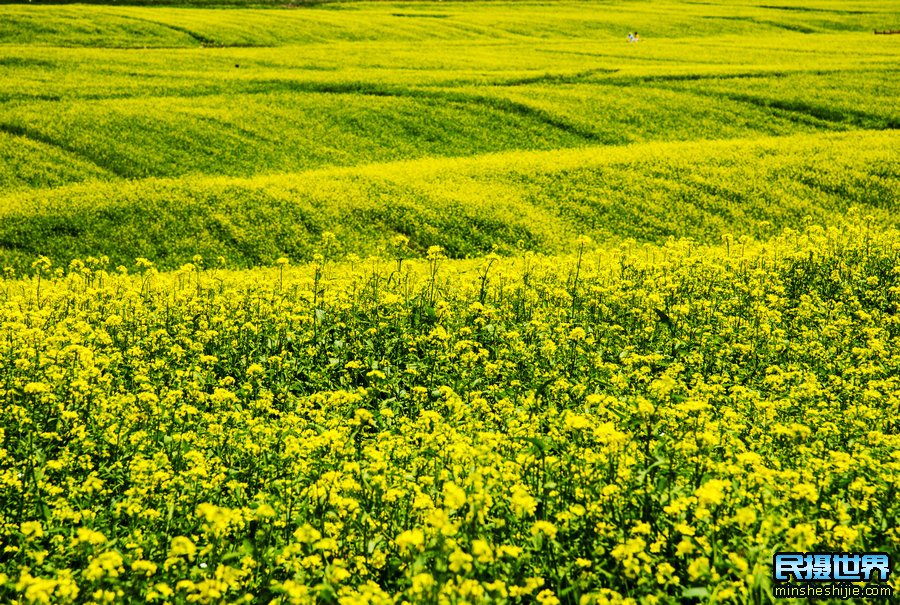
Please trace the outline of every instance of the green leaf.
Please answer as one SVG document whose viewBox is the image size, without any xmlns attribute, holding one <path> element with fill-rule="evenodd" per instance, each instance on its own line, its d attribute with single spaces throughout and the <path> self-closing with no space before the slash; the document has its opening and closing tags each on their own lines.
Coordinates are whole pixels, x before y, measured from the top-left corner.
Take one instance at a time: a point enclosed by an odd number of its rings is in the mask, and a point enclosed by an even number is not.
<svg viewBox="0 0 900 605">
<path fill-rule="evenodd" d="M 696 598 L 701 599 L 709 597 L 709 589 L 706 587 L 690 587 L 688 588 L 684 588 L 682 592 L 682 598 Z"/>
</svg>

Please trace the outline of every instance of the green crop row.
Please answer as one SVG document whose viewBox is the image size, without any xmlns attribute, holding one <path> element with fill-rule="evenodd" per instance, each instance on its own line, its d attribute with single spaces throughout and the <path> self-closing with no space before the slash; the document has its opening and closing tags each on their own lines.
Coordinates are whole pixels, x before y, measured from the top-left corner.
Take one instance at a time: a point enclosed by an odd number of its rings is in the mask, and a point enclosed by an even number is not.
<svg viewBox="0 0 900 605">
<path fill-rule="evenodd" d="M 63 264 L 76 257 L 105 254 L 117 265 L 142 255 L 166 267 L 179 267 L 195 254 L 226 258 L 231 265 L 250 266 L 269 263 L 281 256 L 309 260 L 323 232 L 334 232 L 340 254 L 379 254 L 397 233 L 411 238 L 411 253 L 421 254 L 431 245 L 442 245 L 453 257 L 474 256 L 493 251 L 509 253 L 523 248 L 548 252 L 563 250 L 582 234 L 601 240 L 630 238 L 659 243 L 670 237 L 691 237 L 701 242 L 718 242 L 726 233 L 764 239 L 785 227 L 802 227 L 810 220 L 831 225 L 840 224 L 851 205 L 861 207 L 880 227 L 897 226 L 896 200 L 900 194 L 896 133 L 889 131 L 770 138 L 753 141 L 662 143 L 544 152 L 515 152 L 468 159 L 431 159 L 244 179 L 224 178 L 149 179 L 132 182 L 88 183 L 38 192 L 27 190 L 0 198 L 0 263 L 21 269 L 42 253 Z"/>
<path fill-rule="evenodd" d="M 513 11 L 507 2 L 326 3 L 297 10 L 205 10 L 201 8 L 130 7 L 126 6 L 85 7 L 0 5 L 0 44 L 125 47 L 274 46 L 323 42 L 391 40 L 452 39 L 482 40 L 570 38 L 593 39 L 621 39 L 630 28 L 654 38 L 692 38 L 732 34 L 742 36 L 781 34 L 869 31 L 898 17 L 896 5 L 888 1 L 861 2 L 857 8 L 842 2 L 825 2 L 816 11 L 791 10 L 791 6 L 760 6 L 750 1 L 701 4 L 668 0 L 649 6 L 640 2 L 620 2 L 601 6 L 585 2 L 516 3 Z"/>
</svg>

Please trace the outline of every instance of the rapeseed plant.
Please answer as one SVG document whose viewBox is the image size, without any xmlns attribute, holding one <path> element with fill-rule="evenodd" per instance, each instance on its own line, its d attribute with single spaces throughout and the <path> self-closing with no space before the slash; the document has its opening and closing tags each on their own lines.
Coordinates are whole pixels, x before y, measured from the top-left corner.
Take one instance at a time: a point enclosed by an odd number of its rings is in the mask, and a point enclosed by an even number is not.
<svg viewBox="0 0 900 605">
<path fill-rule="evenodd" d="M 217 268 L 218 281 L 204 278 L 201 258 L 188 275 L 155 272 L 148 288 L 150 262 L 137 259 L 138 271 L 109 273 L 102 262 L 73 263 L 58 276 L 40 259 L 29 277 L 5 282 L 0 303 L 3 408 L 0 412 L 0 596 L 21 603 L 132 601 L 237 602 L 539 602 L 543 603 L 674 602 L 700 595 L 731 603 L 760 600 L 768 588 L 771 553 L 781 549 L 893 550 L 898 546 L 893 415 L 898 410 L 900 253 L 895 232 L 877 233 L 851 215 L 847 228 L 789 231 L 767 242 L 706 248 L 680 240 L 655 249 L 598 247 L 586 241 L 569 256 L 451 261 L 434 248 L 428 261 L 338 263 L 334 259 L 239 273 Z"/>
</svg>

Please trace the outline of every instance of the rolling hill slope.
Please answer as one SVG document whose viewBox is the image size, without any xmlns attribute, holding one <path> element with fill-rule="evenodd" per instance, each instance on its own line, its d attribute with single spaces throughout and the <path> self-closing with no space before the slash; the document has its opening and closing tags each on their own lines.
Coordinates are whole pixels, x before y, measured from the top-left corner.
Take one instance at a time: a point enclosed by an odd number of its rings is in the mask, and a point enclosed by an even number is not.
<svg viewBox="0 0 900 605">
<path fill-rule="evenodd" d="M 88 254 L 108 254 L 123 263 L 142 255 L 170 268 L 190 260 L 192 247 L 247 267 L 284 255 L 308 259 L 322 231 L 335 232 L 345 250 L 376 254 L 395 232 L 408 233 L 418 253 L 437 243 L 456 257 L 516 249 L 516 243 L 547 252 L 563 249 L 582 232 L 599 239 L 657 241 L 677 235 L 715 241 L 725 232 L 765 237 L 755 222 L 794 227 L 805 214 L 829 222 L 852 204 L 870 207 L 879 220 L 893 225 L 890 207 L 895 194 L 900 44 L 870 31 L 900 18 L 889 2 L 755 5 L 751 3 L 563 4 L 532 3 L 344 3 L 292 10 L 119 6 L 0 6 L 0 214 L 0 262 L 21 269 L 37 254 L 48 253 L 59 263 Z M 637 28 L 645 40 L 629 45 L 623 34 Z"/>
<path fill-rule="evenodd" d="M 394 234 L 409 236 L 412 252 L 423 254 L 430 245 L 441 245 L 452 257 L 475 256 L 494 251 L 509 253 L 521 247 L 547 253 L 567 251 L 581 234 L 611 243 L 627 238 L 659 244 L 671 237 L 689 237 L 701 242 L 718 242 L 726 234 L 764 239 L 788 227 L 836 223 L 854 205 L 882 226 L 899 226 L 896 204 L 900 191 L 900 170 L 896 161 L 900 132 L 859 131 L 832 135 L 803 135 L 742 141 L 637 144 L 623 147 L 591 147 L 566 151 L 512 152 L 461 159 L 429 159 L 247 178 L 198 177 L 81 184 L 39 192 L 21 191 L 0 198 L 0 262 L 23 269 L 39 253 L 60 259 L 107 253 L 114 264 L 131 265 L 135 257 L 153 258 L 163 268 L 175 268 L 197 253 L 209 258 L 223 257 L 232 267 L 270 264 L 279 257 L 310 258 L 319 248 L 323 232 L 334 232 L 341 253 L 382 255 Z"/>
</svg>

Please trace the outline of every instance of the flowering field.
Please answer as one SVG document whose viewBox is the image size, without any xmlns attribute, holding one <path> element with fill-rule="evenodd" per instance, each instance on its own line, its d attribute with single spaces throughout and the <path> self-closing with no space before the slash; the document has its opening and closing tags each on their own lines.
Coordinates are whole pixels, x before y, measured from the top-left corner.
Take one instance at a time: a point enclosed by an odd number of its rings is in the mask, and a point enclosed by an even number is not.
<svg viewBox="0 0 900 605">
<path fill-rule="evenodd" d="M 31 279 L 2 283 L 0 313 L 3 407 L 0 488 L 3 600 L 43 601 L 364 603 L 411 602 L 675 602 L 691 597 L 718 602 L 764 600 L 773 550 L 896 550 L 900 384 L 900 250 L 897 232 L 874 234 L 860 218 L 850 230 L 788 232 L 764 245 L 738 242 L 701 250 L 689 242 L 603 251 L 584 241 L 574 256 L 449 261 L 435 248 L 423 262 L 326 263 L 243 272 L 206 269 L 201 258 L 174 274 L 159 274 L 143 259 L 132 273 L 106 271 L 100 258 L 75 263 L 61 275 L 39 259 Z"/>
<path fill-rule="evenodd" d="M 900 27 L 898 3 L 885 0 L 819 0 L 814 10 L 795 0 L 759 6 L 749 0 L 714 2 L 621 2 L 609 7 L 567 0 L 544 3 L 461 2 L 403 4 L 342 2 L 298 10 L 114 6 L 0 6 L 0 265 L 25 271 L 39 254 L 64 265 L 74 258 L 108 255 L 114 267 L 146 256 L 161 269 L 176 269 L 198 254 L 244 268 L 270 264 L 280 257 L 309 261 L 322 231 L 333 232 L 341 252 L 380 254 L 393 235 L 404 234 L 417 257 L 438 244 L 453 258 L 515 253 L 520 240 L 534 252 L 565 253 L 582 234 L 607 243 L 630 237 L 655 243 L 683 235 L 714 244 L 725 234 L 766 238 L 786 227 L 803 229 L 808 221 L 837 225 L 848 208 L 856 204 L 882 224 L 896 226 L 898 189 L 897 129 L 900 124 L 900 47 L 895 36 L 873 36 L 872 29 Z M 643 43 L 626 42 L 630 30 L 641 32 Z"/>
<path fill-rule="evenodd" d="M 325 2 L 301 7 L 240 0 L 135 0 L 135 4 L 0 7 L 0 603 L 540 604 L 772 603 L 772 555 L 778 551 L 899 552 L 900 504 L 900 36 L 873 36 L 872 29 L 900 29 L 900 10 L 888 0 L 652 2 Z"/>
</svg>

